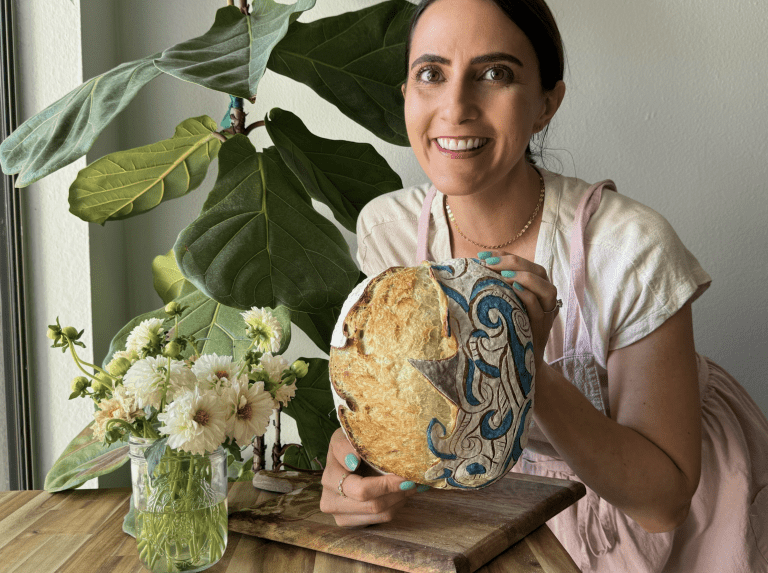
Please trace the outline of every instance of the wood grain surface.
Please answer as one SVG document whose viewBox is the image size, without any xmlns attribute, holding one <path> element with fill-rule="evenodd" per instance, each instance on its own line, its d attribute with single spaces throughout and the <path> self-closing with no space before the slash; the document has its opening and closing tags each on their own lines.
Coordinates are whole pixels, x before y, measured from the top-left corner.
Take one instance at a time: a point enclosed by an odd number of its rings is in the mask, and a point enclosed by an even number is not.
<svg viewBox="0 0 768 573">
<path fill-rule="evenodd" d="M 0 492 L 0 570 L 4 573 L 147 573 L 138 560 L 135 539 L 121 531 L 123 519 L 128 510 L 130 489 L 77 490 L 52 494 L 41 491 Z M 393 573 L 394 569 L 230 531 L 227 550 L 221 561 L 207 571 L 213 573 Z M 477 573 L 528 572 L 561 573 L 577 573 L 578 569 L 548 528 L 544 524 L 480 568 Z M 229 493 L 233 504 L 250 502 L 255 494 L 250 482 L 235 484 Z"/>
<path fill-rule="evenodd" d="M 472 573 L 583 496 L 585 489 L 582 483 L 510 473 L 490 487 L 475 491 L 447 490 L 433 490 L 411 497 L 393 522 L 364 528 L 345 529 L 336 526 L 332 516 L 319 512 L 319 497 L 314 512 L 301 519 L 241 512 L 230 515 L 229 529 L 237 532 L 412 573 Z"/>
</svg>

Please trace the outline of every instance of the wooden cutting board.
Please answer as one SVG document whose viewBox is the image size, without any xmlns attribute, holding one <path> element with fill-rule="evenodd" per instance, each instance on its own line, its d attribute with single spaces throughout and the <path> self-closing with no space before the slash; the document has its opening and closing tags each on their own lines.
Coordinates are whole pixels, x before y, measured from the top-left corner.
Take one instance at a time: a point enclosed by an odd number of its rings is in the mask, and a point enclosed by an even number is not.
<svg viewBox="0 0 768 573">
<path fill-rule="evenodd" d="M 229 515 L 229 530 L 412 573 L 472 573 L 586 494 L 583 483 L 511 473 L 489 487 L 478 491 L 434 490 L 412 496 L 393 522 L 357 529 L 337 528 L 332 516 L 319 512 L 319 484 L 308 486 L 298 510 L 289 509 L 291 498 L 296 492 L 272 499 L 266 506 L 258 505 L 252 510 L 239 511 Z M 241 502 L 239 507 L 248 506 L 247 502 Z"/>
</svg>

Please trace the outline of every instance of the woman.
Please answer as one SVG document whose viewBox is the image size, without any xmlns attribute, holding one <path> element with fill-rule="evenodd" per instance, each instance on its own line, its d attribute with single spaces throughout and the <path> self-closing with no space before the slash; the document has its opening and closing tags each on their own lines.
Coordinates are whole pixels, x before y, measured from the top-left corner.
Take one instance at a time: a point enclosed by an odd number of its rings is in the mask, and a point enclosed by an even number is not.
<svg viewBox="0 0 768 573">
<path fill-rule="evenodd" d="M 362 211 L 358 225 L 359 263 L 369 277 L 395 265 L 416 265 L 420 255 L 436 261 L 459 257 L 481 257 L 516 289 L 529 313 L 534 334 L 536 377 L 535 427 L 516 471 L 579 480 L 587 486 L 587 496 L 548 523 L 583 571 L 768 571 L 768 422 L 741 387 L 721 369 L 694 352 L 691 304 L 708 286 L 710 279 L 661 215 L 615 192 L 611 183 L 598 187 L 543 171 L 531 163 L 529 141 L 544 132 L 565 96 L 563 47 L 552 15 L 542 0 L 427 0 L 420 4 L 413 21 L 407 53 L 408 78 L 403 88 L 406 124 L 412 148 L 432 184 L 400 191 L 374 200 Z M 358 468 L 359 459 L 340 431 L 334 434 L 323 479 L 322 510 L 335 516 L 338 525 L 355 526 L 390 520 L 418 487 L 395 476 L 343 475 Z M 422 206 L 430 213 L 429 227 L 417 227 Z"/>
</svg>

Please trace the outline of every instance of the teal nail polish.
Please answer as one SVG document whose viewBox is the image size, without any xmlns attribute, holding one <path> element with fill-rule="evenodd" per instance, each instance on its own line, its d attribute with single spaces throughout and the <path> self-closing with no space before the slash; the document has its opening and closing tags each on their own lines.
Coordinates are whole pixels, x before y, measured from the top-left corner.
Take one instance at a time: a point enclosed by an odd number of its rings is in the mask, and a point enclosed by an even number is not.
<svg viewBox="0 0 768 573">
<path fill-rule="evenodd" d="M 521 292 L 525 290 L 523 286 L 516 282 L 514 284 L 513 282 L 513 287 L 519 291 L 521 291 Z"/>
<path fill-rule="evenodd" d="M 485 259 L 487 265 L 494 265 L 499 263 L 500 262 L 500 258 L 498 257 L 491 257 Z"/>
<path fill-rule="evenodd" d="M 431 489 L 430 486 L 421 484 L 417 488 L 417 492 L 422 493 L 430 490 Z"/>
<path fill-rule="evenodd" d="M 359 460 L 354 454 L 350 453 L 345 457 L 345 464 L 350 471 L 355 471 L 359 464 Z"/>
<path fill-rule="evenodd" d="M 484 252 L 479 252 L 477 256 L 481 259 L 485 259 L 491 256 L 492 254 L 492 252 L 488 251 L 482 251 Z"/>
<path fill-rule="evenodd" d="M 412 481 L 405 481 L 400 484 L 399 489 L 405 491 L 410 490 L 414 488 L 416 484 Z"/>
<path fill-rule="evenodd" d="M 504 270 L 502 272 L 501 270 L 501 275 L 506 278 L 512 278 L 516 276 L 516 271 Z"/>
</svg>

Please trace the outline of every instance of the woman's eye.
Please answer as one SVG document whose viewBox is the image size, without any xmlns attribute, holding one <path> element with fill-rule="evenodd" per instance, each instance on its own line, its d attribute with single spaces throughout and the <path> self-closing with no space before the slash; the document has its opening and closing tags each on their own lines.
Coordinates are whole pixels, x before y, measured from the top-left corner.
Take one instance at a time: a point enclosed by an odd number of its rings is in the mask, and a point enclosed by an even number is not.
<svg viewBox="0 0 768 573">
<path fill-rule="evenodd" d="M 418 73 L 418 79 L 423 82 L 428 83 L 432 83 L 436 82 L 440 79 L 440 75 L 437 69 L 431 68 L 425 68 Z"/>
<path fill-rule="evenodd" d="M 512 74 L 504 68 L 500 67 L 494 67 L 489 69 L 484 73 L 483 78 L 489 80 L 497 82 L 511 79 Z"/>
</svg>

